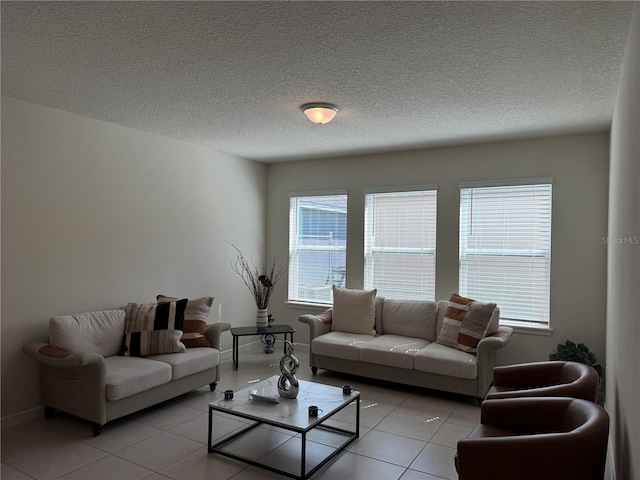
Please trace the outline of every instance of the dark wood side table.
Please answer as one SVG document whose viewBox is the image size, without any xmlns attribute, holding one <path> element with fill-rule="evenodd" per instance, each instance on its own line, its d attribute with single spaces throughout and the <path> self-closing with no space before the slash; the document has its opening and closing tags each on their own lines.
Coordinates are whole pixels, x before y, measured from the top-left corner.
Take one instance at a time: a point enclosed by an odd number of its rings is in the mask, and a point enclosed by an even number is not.
<svg viewBox="0 0 640 480">
<path fill-rule="evenodd" d="M 283 334 L 286 342 L 288 336 L 291 343 L 293 343 L 293 334 L 297 331 L 291 325 L 283 324 L 281 325 L 274 325 L 264 328 L 259 329 L 255 326 L 249 327 L 234 327 L 230 329 L 233 339 L 233 345 L 232 356 L 235 368 L 237 371 L 239 363 L 239 336 L 253 336 L 269 334 L 277 335 L 278 334 Z M 286 354 L 286 344 L 285 342 L 284 353 Z"/>
</svg>

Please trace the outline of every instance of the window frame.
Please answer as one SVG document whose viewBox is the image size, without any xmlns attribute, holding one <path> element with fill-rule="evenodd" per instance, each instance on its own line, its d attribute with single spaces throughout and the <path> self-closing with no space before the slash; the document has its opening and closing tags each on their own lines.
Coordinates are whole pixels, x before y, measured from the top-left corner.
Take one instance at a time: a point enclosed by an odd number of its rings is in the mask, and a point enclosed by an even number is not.
<svg viewBox="0 0 640 480">
<path fill-rule="evenodd" d="M 364 190 L 364 222 L 363 226 L 364 236 L 364 256 L 363 289 L 369 289 L 378 288 L 378 295 L 392 298 L 396 298 L 380 290 L 379 286 L 368 282 L 373 282 L 375 266 L 370 264 L 375 252 L 400 254 L 405 253 L 420 255 L 433 255 L 433 268 L 431 280 L 433 291 L 424 290 L 427 294 L 423 299 L 413 295 L 412 299 L 429 300 L 434 301 L 436 289 L 436 253 L 437 242 L 438 186 L 434 184 L 428 185 L 416 185 L 401 187 L 368 188 Z M 371 205 L 368 197 L 380 195 L 380 197 L 407 194 L 413 194 L 427 193 L 435 195 L 435 208 L 433 212 L 433 247 L 405 247 L 395 246 L 391 247 L 372 245 L 376 237 L 374 233 L 377 222 L 375 212 L 371 210 Z M 406 298 L 400 293 L 397 298 Z"/>
<path fill-rule="evenodd" d="M 545 282 L 544 287 L 546 294 L 544 318 L 531 318 L 511 317 L 501 308 L 500 324 L 524 330 L 538 332 L 551 331 L 551 289 L 553 201 L 553 178 L 540 178 L 508 180 L 489 182 L 468 182 L 459 184 L 460 217 L 459 222 L 459 246 L 458 250 L 459 268 L 459 294 L 473 296 L 468 290 L 469 278 L 465 279 L 463 274 L 464 262 L 463 257 L 468 258 L 470 254 L 481 257 L 502 257 L 541 258 L 545 259 Z M 465 207 L 463 200 L 463 191 L 473 189 L 519 188 L 517 187 L 548 187 L 547 234 L 547 240 L 548 248 L 471 248 L 467 247 L 469 237 L 464 237 Z M 497 299 L 487 298 L 477 298 L 483 301 L 494 301 Z"/>
<path fill-rule="evenodd" d="M 327 285 L 329 292 L 329 300 L 325 301 L 316 299 L 304 298 L 300 296 L 298 252 L 344 252 L 345 270 L 342 280 L 343 287 L 346 280 L 346 264 L 347 244 L 346 231 L 348 219 L 347 217 L 348 207 L 348 192 L 345 190 L 333 190 L 329 191 L 295 192 L 289 192 L 289 253 L 288 257 L 289 261 L 287 295 L 287 304 L 296 305 L 320 305 L 324 307 L 331 306 L 333 301 L 332 296 L 331 285 Z M 344 197 L 345 205 L 345 233 L 344 246 L 336 245 L 301 245 L 299 241 L 302 236 L 299 229 L 301 220 L 300 209 L 305 207 L 299 204 L 294 205 L 294 199 L 301 199 L 315 197 L 333 197 Z"/>
</svg>

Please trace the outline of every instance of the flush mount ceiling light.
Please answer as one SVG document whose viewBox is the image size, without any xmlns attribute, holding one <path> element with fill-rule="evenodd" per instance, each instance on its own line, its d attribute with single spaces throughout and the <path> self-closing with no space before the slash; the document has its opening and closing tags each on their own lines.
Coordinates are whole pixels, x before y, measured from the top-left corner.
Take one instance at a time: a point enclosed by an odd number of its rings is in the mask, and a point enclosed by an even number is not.
<svg viewBox="0 0 640 480">
<path fill-rule="evenodd" d="M 300 107 L 309 120 L 317 124 L 324 124 L 330 122 L 340 110 L 339 106 L 327 103 L 309 103 L 303 105 Z"/>
</svg>

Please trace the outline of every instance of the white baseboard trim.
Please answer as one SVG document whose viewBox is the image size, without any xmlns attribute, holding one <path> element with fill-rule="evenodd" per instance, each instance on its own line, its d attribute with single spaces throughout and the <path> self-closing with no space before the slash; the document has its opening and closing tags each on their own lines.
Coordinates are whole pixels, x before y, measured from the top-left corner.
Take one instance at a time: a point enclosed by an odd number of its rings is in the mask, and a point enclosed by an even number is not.
<svg viewBox="0 0 640 480">
<path fill-rule="evenodd" d="M 230 359 L 232 355 L 232 351 L 230 348 L 229 350 L 225 350 L 220 352 L 220 360 L 222 361 L 223 359 L 226 360 Z"/>
<path fill-rule="evenodd" d="M 221 361 L 223 360 L 227 360 L 231 361 L 232 359 L 232 349 L 226 349 L 228 350 L 221 351 L 220 356 Z M 260 343 L 259 339 L 239 346 L 239 351 L 242 351 L 253 345 Z"/>
<path fill-rule="evenodd" d="M 2 417 L 0 420 L 0 428 L 3 429 L 23 423 L 27 421 L 33 420 L 43 416 L 43 406 L 40 406 L 14 414 Z"/>
</svg>

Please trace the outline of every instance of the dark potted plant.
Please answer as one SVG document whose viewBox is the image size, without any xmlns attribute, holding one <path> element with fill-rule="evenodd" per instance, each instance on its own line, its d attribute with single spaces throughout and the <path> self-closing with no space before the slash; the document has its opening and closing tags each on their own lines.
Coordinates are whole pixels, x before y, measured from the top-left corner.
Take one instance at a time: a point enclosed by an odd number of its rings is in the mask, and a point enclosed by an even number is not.
<svg viewBox="0 0 640 480">
<path fill-rule="evenodd" d="M 604 377 L 604 370 L 601 364 L 598 363 L 596 355 L 583 343 L 577 343 L 568 340 L 563 344 L 558 344 L 558 351 L 549 355 L 549 360 L 572 361 L 582 363 L 592 366 L 598 373 L 601 379 Z"/>
</svg>

